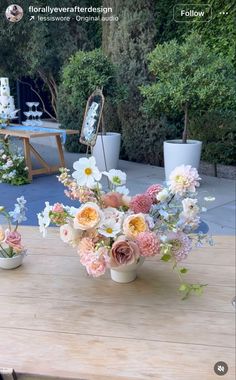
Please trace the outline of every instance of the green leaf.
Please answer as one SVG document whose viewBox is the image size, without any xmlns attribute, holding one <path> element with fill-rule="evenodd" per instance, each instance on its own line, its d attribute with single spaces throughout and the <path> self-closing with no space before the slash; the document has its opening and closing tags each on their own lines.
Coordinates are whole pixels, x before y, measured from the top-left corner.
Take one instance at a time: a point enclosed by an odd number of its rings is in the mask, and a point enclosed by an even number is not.
<svg viewBox="0 0 236 380">
<path fill-rule="evenodd" d="M 184 292 L 188 290 L 189 289 L 188 285 L 183 283 L 183 284 L 180 285 L 179 290 L 180 292 Z"/>
<path fill-rule="evenodd" d="M 180 271 L 181 274 L 184 274 L 188 272 L 188 269 L 186 268 L 181 268 Z"/>
<path fill-rule="evenodd" d="M 169 254 L 164 254 L 161 259 L 162 261 L 167 262 L 171 259 L 171 255 Z"/>
</svg>

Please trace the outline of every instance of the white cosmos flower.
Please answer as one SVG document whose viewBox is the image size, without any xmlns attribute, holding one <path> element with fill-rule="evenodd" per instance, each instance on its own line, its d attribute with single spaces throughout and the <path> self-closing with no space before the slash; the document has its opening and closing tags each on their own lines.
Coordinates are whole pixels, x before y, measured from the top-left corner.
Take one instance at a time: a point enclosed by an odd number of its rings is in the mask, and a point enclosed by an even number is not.
<svg viewBox="0 0 236 380">
<path fill-rule="evenodd" d="M 107 219 L 98 229 L 98 232 L 102 235 L 106 237 L 115 237 L 120 233 L 121 229 L 121 225 L 120 223 L 116 223 L 115 221 L 111 219 Z"/>
<path fill-rule="evenodd" d="M 96 165 L 96 161 L 94 157 L 93 156 L 89 158 L 82 157 L 79 161 L 74 162 L 73 167 L 76 170 L 72 173 L 72 177 L 76 179 L 78 185 L 81 186 L 86 186 L 90 188 L 94 186 L 95 182 L 100 180 L 102 175 L 99 171 Z"/>
<path fill-rule="evenodd" d="M 116 186 L 116 191 L 121 194 L 126 195 L 130 194 L 129 193 L 129 189 L 125 186 L 118 186 L 117 188 Z"/>
<path fill-rule="evenodd" d="M 112 169 L 108 172 L 103 172 L 104 175 L 108 177 L 109 181 L 115 186 L 121 186 L 125 184 L 126 182 L 126 173 L 122 172 L 121 170 Z"/>
</svg>

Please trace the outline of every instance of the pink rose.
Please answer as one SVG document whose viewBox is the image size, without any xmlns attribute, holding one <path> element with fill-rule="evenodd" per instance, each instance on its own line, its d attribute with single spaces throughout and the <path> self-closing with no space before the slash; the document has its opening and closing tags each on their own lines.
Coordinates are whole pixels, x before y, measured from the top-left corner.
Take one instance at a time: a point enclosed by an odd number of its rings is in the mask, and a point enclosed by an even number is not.
<svg viewBox="0 0 236 380">
<path fill-rule="evenodd" d="M 128 265 L 133 263 L 139 258 L 140 254 L 138 246 L 134 241 L 128 239 L 124 236 L 120 236 L 113 244 L 111 250 L 111 267 L 117 267 L 123 265 Z"/>
<path fill-rule="evenodd" d="M 105 207 L 111 207 L 118 208 L 122 206 L 123 204 L 122 198 L 122 194 L 115 192 L 110 192 L 102 196 L 102 200 L 104 204 Z"/>
<path fill-rule="evenodd" d="M 135 213 L 143 213 L 145 214 L 149 212 L 152 205 L 152 199 L 149 195 L 145 193 L 146 194 L 138 194 L 136 195 L 132 198 L 129 206 L 131 210 Z"/>
<path fill-rule="evenodd" d="M 21 237 L 20 233 L 16 231 L 12 231 L 6 230 L 5 239 L 5 241 L 4 242 L 15 250 L 19 251 L 23 249 L 23 248 L 21 244 Z"/>
</svg>

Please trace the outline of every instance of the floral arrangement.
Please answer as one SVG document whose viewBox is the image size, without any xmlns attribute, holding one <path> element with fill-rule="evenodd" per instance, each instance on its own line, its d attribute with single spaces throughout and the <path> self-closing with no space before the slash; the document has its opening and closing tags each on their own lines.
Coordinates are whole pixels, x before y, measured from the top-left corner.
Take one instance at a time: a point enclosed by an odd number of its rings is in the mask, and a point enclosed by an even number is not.
<svg viewBox="0 0 236 380">
<path fill-rule="evenodd" d="M 17 199 L 14 210 L 7 212 L 3 206 L 0 206 L 0 217 L 2 216 L 6 219 L 8 227 L 5 229 L 0 225 L 0 257 L 8 258 L 12 257 L 26 251 L 22 243 L 21 235 L 18 230 L 19 224 L 26 220 L 27 220 L 25 213 L 27 209 L 25 205 L 26 205 L 26 201 L 22 195 L 21 197 Z"/>
<path fill-rule="evenodd" d="M 197 170 L 189 166 L 179 166 L 171 174 L 167 185 L 153 184 L 143 193 L 131 197 L 126 186 L 126 175 L 123 171 L 113 169 L 108 172 L 99 173 L 94 157 L 82 158 L 73 165 L 74 171 L 71 175 L 68 169 L 63 168 L 58 180 L 66 187 L 65 194 L 71 199 L 80 203 L 79 207 L 69 207 L 59 203 L 51 205 L 46 201 L 46 207 L 38 216 L 40 231 L 46 236 L 47 227 L 52 223 L 60 227 L 60 236 L 63 241 L 76 249 L 79 256 L 81 264 L 85 266 L 88 274 L 96 277 L 104 274 L 107 268 L 113 269 L 138 262 L 142 258 L 156 256 L 162 261 L 171 263 L 172 267 L 177 273 L 181 283 L 179 289 L 185 297 L 192 293 L 201 294 L 205 285 L 201 284 L 190 284 L 185 281 L 183 276 L 188 270 L 180 264 L 188 257 L 193 247 L 200 246 L 205 242 L 211 243 L 211 239 L 203 233 L 192 233 L 198 227 L 200 220 L 199 216 L 200 210 L 196 197 L 200 179 Z M 108 177 L 109 191 L 103 192 L 101 182 L 102 176 Z"/>
<path fill-rule="evenodd" d="M 29 183 L 28 176 L 28 169 L 25 165 L 24 157 L 20 148 L 12 146 L 12 149 L 10 149 L 9 144 L 5 139 L 1 139 L 0 142 L 0 183 L 4 182 L 13 185 L 20 185 L 24 184 Z"/>
</svg>

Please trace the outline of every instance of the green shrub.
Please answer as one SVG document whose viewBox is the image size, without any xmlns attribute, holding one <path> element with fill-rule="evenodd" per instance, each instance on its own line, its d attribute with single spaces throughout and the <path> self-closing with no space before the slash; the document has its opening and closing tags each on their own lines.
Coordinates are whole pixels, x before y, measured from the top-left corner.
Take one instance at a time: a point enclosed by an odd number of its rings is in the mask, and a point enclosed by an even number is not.
<svg viewBox="0 0 236 380">
<path fill-rule="evenodd" d="M 96 49 L 89 52 L 78 51 L 75 55 L 71 57 L 68 64 L 64 66 L 62 73 L 62 81 L 59 87 L 58 102 L 58 109 L 59 121 L 61 124 L 61 128 L 78 130 L 78 135 L 67 136 L 66 149 L 71 152 L 79 152 L 84 151 L 84 147 L 79 142 L 79 136 L 82 125 L 87 99 L 96 88 L 102 88 L 106 103 L 112 102 L 116 95 L 116 88 L 114 67 L 100 49 Z M 105 117 L 105 128 L 106 126 L 106 114 Z M 109 130 L 111 130 L 110 125 L 109 126 Z"/>
<path fill-rule="evenodd" d="M 190 138 L 197 139 L 203 141 L 202 160 L 215 164 L 236 165 L 236 114 L 232 112 L 212 111 L 204 114 L 192 115 L 190 119 Z"/>
<path fill-rule="evenodd" d="M 155 76 L 156 80 L 152 85 L 141 86 L 141 92 L 145 99 L 144 106 L 149 113 L 158 115 L 158 113 L 163 112 L 170 115 L 178 112 L 184 115 L 183 143 L 187 143 L 187 134 L 189 113 L 198 110 L 213 110 L 221 107 L 229 110 L 234 108 L 236 104 L 235 100 L 236 96 L 236 78 L 233 65 L 229 57 L 218 54 L 203 41 L 200 35 L 196 33 L 191 33 L 183 43 L 179 44 L 175 39 L 163 44 L 158 44 L 154 50 L 148 55 L 150 72 Z"/>
</svg>

